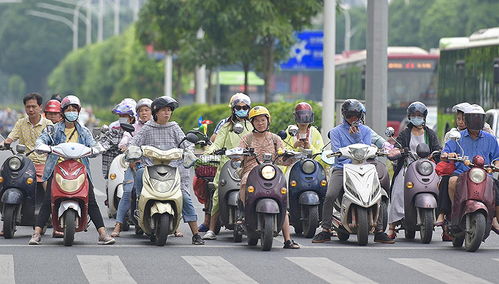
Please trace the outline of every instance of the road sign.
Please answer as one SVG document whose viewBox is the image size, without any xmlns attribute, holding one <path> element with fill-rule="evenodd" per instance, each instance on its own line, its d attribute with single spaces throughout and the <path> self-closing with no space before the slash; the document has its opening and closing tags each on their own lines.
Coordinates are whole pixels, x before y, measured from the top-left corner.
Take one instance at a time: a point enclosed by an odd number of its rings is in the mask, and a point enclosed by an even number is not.
<svg viewBox="0 0 499 284">
<path fill-rule="evenodd" d="M 323 70 L 323 31 L 303 31 L 296 34 L 297 41 L 291 48 L 288 61 L 280 64 L 281 70 L 297 70 L 310 69 Z"/>
</svg>

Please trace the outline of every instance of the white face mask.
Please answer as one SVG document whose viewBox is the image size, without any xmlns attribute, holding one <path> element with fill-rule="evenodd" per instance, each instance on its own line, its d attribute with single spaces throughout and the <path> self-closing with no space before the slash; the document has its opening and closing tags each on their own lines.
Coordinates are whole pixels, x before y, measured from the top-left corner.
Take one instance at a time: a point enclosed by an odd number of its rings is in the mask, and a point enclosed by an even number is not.
<svg viewBox="0 0 499 284">
<path fill-rule="evenodd" d="M 119 120 L 118 120 L 120 124 L 124 123 L 128 123 L 128 118 L 126 117 L 120 117 Z"/>
</svg>

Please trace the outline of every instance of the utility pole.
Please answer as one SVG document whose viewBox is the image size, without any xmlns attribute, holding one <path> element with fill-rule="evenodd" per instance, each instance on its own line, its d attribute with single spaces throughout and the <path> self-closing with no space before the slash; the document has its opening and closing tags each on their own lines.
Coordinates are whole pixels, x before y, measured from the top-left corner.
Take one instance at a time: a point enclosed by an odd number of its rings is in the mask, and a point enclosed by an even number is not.
<svg viewBox="0 0 499 284">
<path fill-rule="evenodd" d="M 367 114 L 366 121 L 371 128 L 378 133 L 383 133 L 387 125 L 387 59 L 388 37 L 388 0 L 368 0 L 368 22 L 367 45 L 366 85 L 366 94 L 365 92 Z"/>
<path fill-rule="evenodd" d="M 114 35 L 119 35 L 120 31 L 120 0 L 114 0 Z"/>
<path fill-rule="evenodd" d="M 323 59 L 324 71 L 322 101 L 322 126 L 321 133 L 325 141 L 328 141 L 327 134 L 334 126 L 335 116 L 335 40 L 336 34 L 335 30 L 336 12 L 336 0 L 324 0 L 324 34 Z"/>
<path fill-rule="evenodd" d="M 97 40 L 98 42 L 102 42 L 104 37 L 103 37 L 104 13 L 104 0 L 99 0 L 99 4 L 98 21 L 98 29 Z"/>
<path fill-rule="evenodd" d="M 203 66 L 198 66 L 197 65 L 195 74 L 196 78 L 196 95 L 195 102 L 201 104 L 207 103 L 206 102 L 206 87 L 205 89 L 206 82 L 206 69 L 205 65 L 201 65 Z M 204 32 L 201 27 L 197 32 L 197 39 L 201 41 L 204 37 Z"/>
<path fill-rule="evenodd" d="M 170 97 L 172 97 L 172 75 L 173 77 L 172 70 L 173 69 L 172 62 L 172 53 L 171 51 L 167 51 L 165 55 L 165 68 L 164 72 L 165 76 L 164 83 L 164 95 Z"/>
</svg>

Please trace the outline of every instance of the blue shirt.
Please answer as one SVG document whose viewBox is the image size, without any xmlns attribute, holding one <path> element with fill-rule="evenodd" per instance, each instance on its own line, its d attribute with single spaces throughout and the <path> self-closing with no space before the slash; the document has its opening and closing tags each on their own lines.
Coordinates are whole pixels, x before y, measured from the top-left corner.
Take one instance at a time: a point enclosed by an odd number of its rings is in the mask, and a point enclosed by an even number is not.
<svg viewBox="0 0 499 284">
<path fill-rule="evenodd" d="M 337 152 L 340 148 L 359 143 L 362 144 L 371 145 L 372 134 L 372 130 L 367 126 L 360 124 L 358 128 L 360 132 L 351 134 L 349 133 L 350 125 L 343 119 L 343 123 L 339 125 L 334 128 L 329 132 L 329 136 L 331 140 L 331 148 L 333 152 Z M 340 157 L 335 160 L 335 164 L 332 166 L 336 169 L 342 169 L 344 164 L 348 164 L 352 162 L 349 158 Z"/>
<path fill-rule="evenodd" d="M 51 140 L 49 135 L 45 129 L 36 141 L 36 145 L 43 144 L 51 146 L 57 145 L 66 142 L 65 127 L 65 122 L 60 122 L 54 125 L 55 129 L 54 133 L 53 142 Z M 79 123 L 74 123 L 78 134 L 78 143 L 82 144 L 88 147 L 93 147 L 96 143 L 89 129 L 85 127 L 80 125 Z M 43 181 L 47 181 L 53 173 L 56 164 L 59 158 L 56 154 L 49 154 L 46 162 L 42 179 Z M 85 166 L 89 177 L 91 181 L 91 178 L 89 164 L 89 160 L 87 157 L 80 159 Z"/>
<path fill-rule="evenodd" d="M 451 140 L 447 141 L 444 147 L 443 152 L 448 153 L 456 153 L 464 156 L 468 156 L 471 160 L 475 155 L 481 155 L 484 159 L 486 164 L 490 164 L 494 160 L 499 158 L 499 145 L 495 137 L 487 132 L 481 131 L 480 132 L 477 139 L 473 139 L 470 135 L 467 129 L 459 132 L 462 134 L 459 143 L 465 152 L 463 154 L 462 151 L 456 142 L 457 141 Z M 464 165 L 464 163 L 456 163 L 456 170 L 453 172 L 456 174 L 460 174 L 470 169 L 469 167 Z"/>
</svg>

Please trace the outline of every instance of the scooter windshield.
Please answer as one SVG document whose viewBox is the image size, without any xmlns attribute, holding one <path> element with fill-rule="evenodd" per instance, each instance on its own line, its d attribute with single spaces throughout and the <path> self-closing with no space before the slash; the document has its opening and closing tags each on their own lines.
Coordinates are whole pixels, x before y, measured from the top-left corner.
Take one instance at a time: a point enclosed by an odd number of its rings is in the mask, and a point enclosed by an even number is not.
<svg viewBox="0 0 499 284">
<path fill-rule="evenodd" d="M 60 144 L 52 147 L 52 152 L 58 156 L 67 159 L 78 159 L 90 155 L 92 151 L 91 148 L 88 147 L 84 145 L 77 143 L 62 143 Z"/>
</svg>

